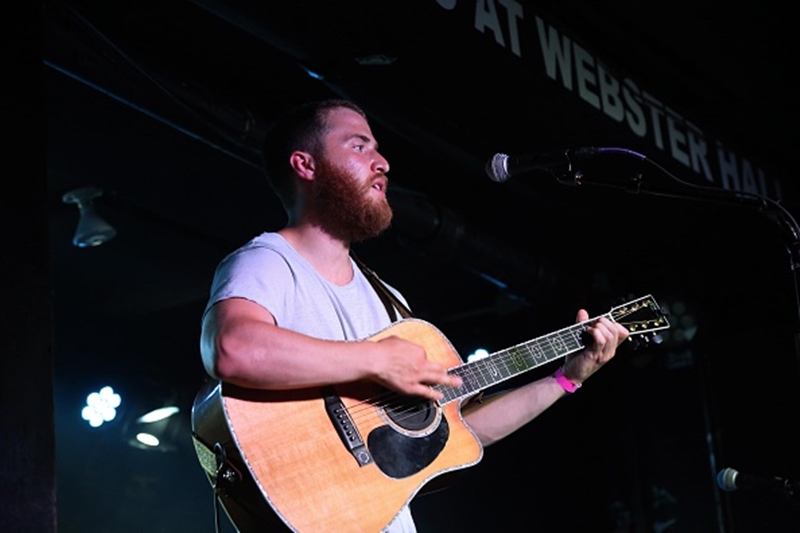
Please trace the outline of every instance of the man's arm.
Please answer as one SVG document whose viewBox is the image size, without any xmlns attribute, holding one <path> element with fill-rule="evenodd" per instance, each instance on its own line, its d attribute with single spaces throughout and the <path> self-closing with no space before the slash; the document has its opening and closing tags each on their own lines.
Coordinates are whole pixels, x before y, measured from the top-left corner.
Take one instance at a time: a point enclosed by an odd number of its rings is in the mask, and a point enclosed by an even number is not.
<svg viewBox="0 0 800 533">
<path fill-rule="evenodd" d="M 325 341 L 279 327 L 270 312 L 260 305 L 242 298 L 231 298 L 215 303 L 203 319 L 200 349 L 206 370 L 211 376 L 243 387 L 278 390 L 320 386 L 362 380 L 370 380 L 402 393 L 419 395 L 434 400 L 441 398 L 441 393 L 429 387 L 436 384 L 460 386 L 458 377 L 448 376 L 447 371 L 441 364 L 428 360 L 422 347 L 396 337 L 391 337 L 375 342 Z"/>
<path fill-rule="evenodd" d="M 552 405 L 566 393 L 554 377 L 546 377 L 504 394 L 496 396 L 482 402 L 474 402 L 464 409 L 464 418 L 483 444 L 487 446 L 504 438 L 532 420 Z M 621 325 L 605 318 L 601 318 L 586 331 L 592 338 L 591 345 L 581 352 L 567 357 L 563 367 L 565 377 L 576 384 L 581 384 L 613 357 L 619 344 L 628 337 L 628 331 Z M 589 319 L 586 310 L 580 310 L 576 321 L 581 322 Z"/>
</svg>

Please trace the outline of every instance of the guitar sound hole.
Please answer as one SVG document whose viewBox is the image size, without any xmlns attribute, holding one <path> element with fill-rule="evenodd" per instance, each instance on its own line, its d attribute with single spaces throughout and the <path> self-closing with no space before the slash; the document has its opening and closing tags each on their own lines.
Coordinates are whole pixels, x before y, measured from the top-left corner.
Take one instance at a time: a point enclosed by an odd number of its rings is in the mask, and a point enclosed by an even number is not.
<svg viewBox="0 0 800 533">
<path fill-rule="evenodd" d="M 432 402 L 419 398 L 408 396 L 400 396 L 394 401 L 385 407 L 385 411 L 387 415 L 396 425 L 410 431 L 421 431 L 427 428 L 434 423 L 437 417 L 437 409 Z"/>
</svg>

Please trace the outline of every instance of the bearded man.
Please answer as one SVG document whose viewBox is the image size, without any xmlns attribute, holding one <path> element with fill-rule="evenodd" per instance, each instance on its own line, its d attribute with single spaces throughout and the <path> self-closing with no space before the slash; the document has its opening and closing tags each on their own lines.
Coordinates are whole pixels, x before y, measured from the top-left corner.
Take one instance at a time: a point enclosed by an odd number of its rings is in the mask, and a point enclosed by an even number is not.
<svg viewBox="0 0 800 533">
<path fill-rule="evenodd" d="M 222 383 L 246 390 L 287 393 L 286 398 L 307 398 L 307 391 L 322 391 L 319 410 L 339 401 L 335 389 L 361 383 L 435 403 L 443 399 L 443 390 L 460 387 L 463 381 L 438 360 L 427 355 L 425 345 L 395 334 L 368 338 L 389 327 L 393 320 L 379 294 L 351 256 L 350 244 L 378 235 L 390 225 L 392 213 L 387 197 L 389 162 L 380 154 L 365 113 L 351 101 L 329 100 L 299 105 L 279 119 L 264 141 L 264 164 L 272 186 L 287 211 L 289 223 L 279 231 L 263 233 L 223 259 L 216 272 L 202 324 L 201 351 L 207 373 Z M 584 351 L 568 356 L 558 372 L 481 403 L 475 402 L 451 423 L 451 440 L 462 422 L 479 452 L 528 423 L 560 398 L 569 393 L 614 356 L 617 347 L 629 334 L 624 327 L 603 317 L 588 326 L 586 333 L 592 340 Z M 401 497 L 390 489 L 384 498 L 392 498 L 387 515 L 383 494 L 364 486 L 353 489 L 364 491 L 345 504 L 374 506 L 384 519 L 364 525 L 357 514 L 341 513 L 339 523 L 302 522 L 310 529 L 334 531 L 373 531 L 412 532 L 416 530 L 408 505 L 420 487 L 414 485 Z M 374 455 L 385 451 L 367 447 L 367 435 L 350 435 L 356 420 L 336 421 L 332 415 L 330 425 L 303 431 L 306 441 L 327 430 L 331 440 L 319 448 L 320 454 L 351 445 L 353 476 L 375 472 Z M 315 475 L 291 496 L 298 502 L 311 492 L 360 483 L 351 479 L 320 479 Z M 265 498 L 292 529 L 299 529 L 294 517 L 283 513 L 281 497 L 259 479 Z M 384 466 L 376 478 L 402 484 L 404 467 Z M 263 530 L 252 515 L 236 524 L 240 531 Z M 407 304 L 396 288 L 385 287 L 403 306 Z M 402 445 L 410 446 L 416 437 L 429 444 L 424 430 Z M 586 310 L 578 310 L 578 321 L 588 321 Z M 273 431 L 290 431 L 290 420 Z M 306 508 L 300 514 L 314 515 L 319 509 Z M 302 463 L 311 464 L 318 458 L 308 456 Z M 280 476 L 274 474 L 271 483 L 280 484 Z M 285 483 L 294 483 L 291 474 L 286 474 Z M 327 507 L 324 502 L 306 507 Z M 285 446 L 275 454 L 289 453 Z M 364 464 L 356 465 L 360 457 L 366 457 Z"/>
</svg>

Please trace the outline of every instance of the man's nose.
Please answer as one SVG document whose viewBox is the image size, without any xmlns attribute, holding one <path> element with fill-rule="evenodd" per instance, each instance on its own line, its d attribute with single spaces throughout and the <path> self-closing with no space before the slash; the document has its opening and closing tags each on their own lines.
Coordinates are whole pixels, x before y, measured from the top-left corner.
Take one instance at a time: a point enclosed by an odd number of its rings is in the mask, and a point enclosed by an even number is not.
<svg viewBox="0 0 800 533">
<path fill-rule="evenodd" d="M 378 151 L 375 152 L 376 156 L 373 162 L 373 171 L 384 174 L 388 173 L 390 166 L 388 162 Z"/>
</svg>

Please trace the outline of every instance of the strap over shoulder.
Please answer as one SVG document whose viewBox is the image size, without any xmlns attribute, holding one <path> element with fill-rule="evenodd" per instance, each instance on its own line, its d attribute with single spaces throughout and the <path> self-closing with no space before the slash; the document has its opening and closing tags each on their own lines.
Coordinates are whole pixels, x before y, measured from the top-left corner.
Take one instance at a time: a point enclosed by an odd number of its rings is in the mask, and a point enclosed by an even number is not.
<svg viewBox="0 0 800 533">
<path fill-rule="evenodd" d="M 385 306 L 389 315 L 390 320 L 394 322 L 400 318 L 408 318 L 414 316 L 405 304 L 398 299 L 394 293 L 390 290 L 373 270 L 368 267 L 351 251 L 351 256 L 355 263 L 361 270 L 374 289 Z"/>
</svg>

